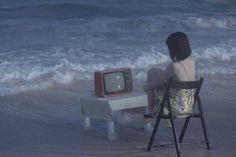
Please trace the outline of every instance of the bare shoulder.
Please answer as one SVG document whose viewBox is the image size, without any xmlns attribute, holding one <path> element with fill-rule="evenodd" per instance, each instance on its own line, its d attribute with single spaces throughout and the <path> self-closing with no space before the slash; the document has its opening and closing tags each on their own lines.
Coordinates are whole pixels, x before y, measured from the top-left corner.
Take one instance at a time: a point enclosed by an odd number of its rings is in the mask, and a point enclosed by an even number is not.
<svg viewBox="0 0 236 157">
<path fill-rule="evenodd" d="M 189 56 L 191 57 L 186 58 L 186 61 L 194 63 L 195 62 L 193 58 L 194 57 Z"/>
<path fill-rule="evenodd" d="M 180 63 L 178 62 L 173 62 L 172 65 L 169 66 L 172 66 L 173 69 L 178 69 L 180 67 Z"/>
</svg>

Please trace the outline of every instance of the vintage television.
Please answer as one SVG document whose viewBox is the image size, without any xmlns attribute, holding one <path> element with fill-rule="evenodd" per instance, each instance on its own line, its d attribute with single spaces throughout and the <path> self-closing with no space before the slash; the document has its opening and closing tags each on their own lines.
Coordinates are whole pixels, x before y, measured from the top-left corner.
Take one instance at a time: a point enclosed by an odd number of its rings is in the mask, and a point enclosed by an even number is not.
<svg viewBox="0 0 236 157">
<path fill-rule="evenodd" d="M 99 71 L 94 72 L 94 81 L 95 95 L 99 97 L 105 97 L 116 96 L 130 93 L 133 91 L 132 76 L 131 69 L 127 68 L 116 68 L 118 69 L 114 69 Z"/>
</svg>

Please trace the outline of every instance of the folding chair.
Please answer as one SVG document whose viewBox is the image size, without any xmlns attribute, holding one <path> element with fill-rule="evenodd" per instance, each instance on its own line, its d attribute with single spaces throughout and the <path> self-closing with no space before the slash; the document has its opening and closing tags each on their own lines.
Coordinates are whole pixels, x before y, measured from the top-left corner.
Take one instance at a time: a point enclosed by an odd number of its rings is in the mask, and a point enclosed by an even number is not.
<svg viewBox="0 0 236 157">
<path fill-rule="evenodd" d="M 177 156 L 180 157 L 181 152 L 180 151 L 179 143 L 181 143 L 185 134 L 190 118 L 200 118 L 204 134 L 205 140 L 206 145 L 208 150 L 210 149 L 210 143 L 207 135 L 207 131 L 206 124 L 205 120 L 201 103 L 201 100 L 199 94 L 200 90 L 203 80 L 203 78 L 199 78 L 201 79 L 197 81 L 185 81 L 179 82 L 172 80 L 174 79 L 169 79 L 168 82 L 162 102 L 160 104 L 160 108 L 156 116 L 153 117 L 157 118 L 155 124 L 152 134 L 147 147 L 147 151 L 151 151 L 151 150 L 155 136 L 157 132 L 159 125 L 161 119 L 169 119 L 171 122 L 171 126 L 175 144 Z M 171 90 L 173 90 L 174 89 L 184 89 L 193 90 L 195 91 L 193 95 L 194 99 L 192 111 L 189 113 L 179 115 L 174 113 L 173 112 L 171 102 L 170 100 L 171 96 Z M 178 139 L 177 138 L 175 126 L 174 121 L 177 118 L 186 118 L 185 122 L 182 129 L 181 133 Z M 167 109 L 169 113 L 166 115 L 163 114 L 165 104 L 166 106 L 167 104 Z M 198 109 L 198 111 L 193 112 L 196 105 L 197 105 Z M 150 115 L 145 115 L 143 116 L 147 118 L 149 117 L 150 119 Z"/>
</svg>

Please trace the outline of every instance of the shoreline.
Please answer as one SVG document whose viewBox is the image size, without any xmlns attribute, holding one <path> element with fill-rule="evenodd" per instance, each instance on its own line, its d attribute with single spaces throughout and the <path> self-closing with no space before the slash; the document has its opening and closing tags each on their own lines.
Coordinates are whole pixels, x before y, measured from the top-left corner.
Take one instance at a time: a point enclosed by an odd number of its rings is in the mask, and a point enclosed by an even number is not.
<svg viewBox="0 0 236 157">
<path fill-rule="evenodd" d="M 147 157 L 160 155 L 164 157 L 175 156 L 175 151 L 174 146 L 169 146 L 165 148 L 155 148 L 150 152 L 146 152 L 144 149 L 150 137 L 150 133 L 145 131 L 141 128 L 142 122 L 142 115 L 128 113 L 132 120 L 124 124 L 118 124 L 115 129 L 119 136 L 113 141 L 108 141 L 106 134 L 106 123 L 101 120 L 93 120 L 91 124 L 95 126 L 95 130 L 88 132 L 83 131 L 82 126 L 82 121 L 79 115 L 79 107 L 78 103 L 81 96 L 89 94 L 92 86 L 81 82 L 81 84 L 77 83 L 72 88 L 68 87 L 54 88 L 37 91 L 30 91 L 16 95 L 0 96 L 1 105 L 0 116 L 0 131 L 1 135 L 0 146 L 0 153 L 5 157 L 37 156 L 42 157 L 46 157 L 77 156 L 81 157 L 106 156 L 138 156 Z M 200 124 L 200 120 L 192 121 L 186 133 L 186 140 L 194 143 L 189 145 L 181 145 L 182 151 L 184 155 L 213 157 L 224 157 L 222 156 L 233 157 L 236 153 L 236 129 L 235 122 L 236 116 L 234 112 L 236 108 L 235 104 L 236 100 L 235 94 L 236 92 L 235 75 L 230 76 L 218 75 L 209 75 L 203 77 L 205 78 L 200 95 L 202 98 L 203 108 L 205 111 L 206 120 L 208 128 L 210 140 L 212 144 L 212 150 L 207 151 L 204 144 L 194 144 L 195 140 L 203 139 L 203 135 Z M 172 138 L 170 130 L 163 123 L 160 128 L 160 139 Z M 142 90 L 142 82 L 134 82 L 135 92 Z"/>
</svg>

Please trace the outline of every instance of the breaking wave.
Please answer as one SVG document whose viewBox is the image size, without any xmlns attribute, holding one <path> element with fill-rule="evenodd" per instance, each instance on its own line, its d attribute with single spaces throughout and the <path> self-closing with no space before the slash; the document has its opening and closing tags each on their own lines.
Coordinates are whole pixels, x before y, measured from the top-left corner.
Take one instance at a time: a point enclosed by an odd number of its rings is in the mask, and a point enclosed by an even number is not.
<svg viewBox="0 0 236 157">
<path fill-rule="evenodd" d="M 123 67 L 128 67 L 132 69 L 134 79 L 141 80 L 145 80 L 148 69 L 153 66 L 157 66 L 163 69 L 170 61 L 168 51 L 165 44 L 165 40 L 168 34 L 177 31 L 183 31 L 188 34 L 192 47 L 197 66 L 197 72 L 202 74 L 211 73 L 236 74 L 236 49 L 235 45 L 236 41 L 236 22 L 235 17 L 236 13 L 234 0 L 223 1 L 217 0 L 204 0 L 200 1 L 178 0 L 169 1 L 155 0 L 146 1 L 108 0 L 103 0 L 99 1 L 93 0 L 72 0 L 69 2 L 65 0 L 50 1 L 52 0 L 25 0 L 17 1 L 1 0 L 0 5 L 0 41 L 1 45 L 0 56 L 0 95 L 13 94 L 32 89 L 42 89 L 57 86 L 67 86 L 75 81 L 83 79 L 88 80 L 93 80 L 93 71 L 98 70 Z"/>
</svg>

